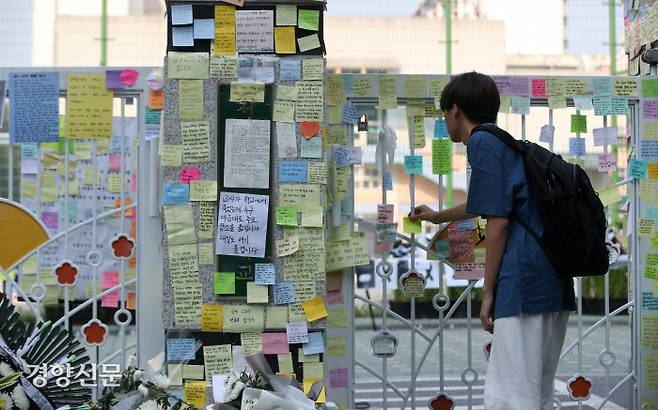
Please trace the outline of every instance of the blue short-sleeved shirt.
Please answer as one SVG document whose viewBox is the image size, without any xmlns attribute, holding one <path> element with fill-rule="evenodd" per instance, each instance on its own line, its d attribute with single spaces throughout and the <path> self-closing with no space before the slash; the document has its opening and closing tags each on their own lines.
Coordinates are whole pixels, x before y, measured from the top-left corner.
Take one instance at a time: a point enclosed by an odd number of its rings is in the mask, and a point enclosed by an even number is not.
<svg viewBox="0 0 658 410">
<path fill-rule="evenodd" d="M 518 315 L 522 313 L 544 313 L 575 309 L 575 301 L 572 280 L 564 277 L 555 270 L 538 243 L 511 215 L 513 210 L 524 218 L 535 231 L 541 234 L 544 230 L 538 206 L 529 194 L 522 157 L 506 145 L 494 135 L 484 130 L 472 133 L 467 144 L 468 160 L 472 170 L 467 199 L 466 210 L 470 214 L 510 218 L 510 222 L 506 246 L 495 284 L 495 301 L 493 317 L 497 318 Z"/>
</svg>

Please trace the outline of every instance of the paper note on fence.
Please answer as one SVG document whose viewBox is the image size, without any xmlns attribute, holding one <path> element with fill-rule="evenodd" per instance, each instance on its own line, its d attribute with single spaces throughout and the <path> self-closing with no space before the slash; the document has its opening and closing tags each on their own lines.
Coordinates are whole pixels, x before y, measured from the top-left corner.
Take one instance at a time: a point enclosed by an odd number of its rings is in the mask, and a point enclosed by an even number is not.
<svg viewBox="0 0 658 410">
<path fill-rule="evenodd" d="M 218 214 L 218 221 L 216 247 L 217 254 L 243 256 L 264 257 L 267 231 L 269 196 L 263 195 L 221 192 Z"/>
<path fill-rule="evenodd" d="M 226 122 L 225 143 L 224 187 L 247 188 L 256 188 L 265 189 L 269 187 L 270 130 L 270 120 L 265 120 L 228 119 Z"/>
</svg>

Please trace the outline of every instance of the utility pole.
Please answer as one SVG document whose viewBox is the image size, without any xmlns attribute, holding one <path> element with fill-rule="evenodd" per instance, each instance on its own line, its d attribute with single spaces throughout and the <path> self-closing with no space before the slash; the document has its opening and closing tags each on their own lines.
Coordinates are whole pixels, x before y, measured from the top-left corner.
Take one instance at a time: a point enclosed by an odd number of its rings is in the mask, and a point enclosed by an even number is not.
<svg viewBox="0 0 658 410">
<path fill-rule="evenodd" d="M 108 20 L 107 11 L 107 0 L 101 0 L 101 8 L 102 6 L 101 15 L 101 28 L 100 41 L 101 47 L 100 66 L 102 67 L 107 66 L 107 44 L 108 40 L 107 31 L 107 18 Z"/>
<path fill-rule="evenodd" d="M 444 6 L 445 28 L 446 60 L 446 74 L 451 76 L 452 72 L 452 4 L 452 0 L 443 0 Z M 452 170 L 447 176 L 446 187 L 446 207 L 453 207 L 453 179 Z M 451 152 L 452 150 L 452 144 L 451 146 Z"/>
<path fill-rule="evenodd" d="M 609 16 L 609 43 L 610 65 L 610 75 L 613 76 L 617 75 L 616 52 L 617 43 L 616 34 L 616 0 L 609 0 L 608 6 Z M 620 210 L 618 202 L 610 206 L 611 220 L 614 229 L 621 229 L 621 221 L 619 215 Z M 611 184 L 616 184 L 619 179 L 618 172 L 616 169 L 611 175 Z M 617 117 L 613 115 L 611 119 L 611 123 L 612 127 L 617 128 Z M 615 158 L 617 157 L 618 149 L 617 145 L 613 145 L 612 152 Z"/>
</svg>

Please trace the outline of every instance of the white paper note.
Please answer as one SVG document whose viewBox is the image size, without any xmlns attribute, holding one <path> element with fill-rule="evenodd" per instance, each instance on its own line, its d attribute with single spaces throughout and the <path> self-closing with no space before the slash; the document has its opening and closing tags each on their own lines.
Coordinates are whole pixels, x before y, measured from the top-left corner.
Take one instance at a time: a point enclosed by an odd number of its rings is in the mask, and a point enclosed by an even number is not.
<svg viewBox="0 0 658 410">
<path fill-rule="evenodd" d="M 265 189 L 269 188 L 270 131 L 270 120 L 226 119 L 225 145 L 224 186 L 230 188 L 252 188 Z"/>
<path fill-rule="evenodd" d="M 216 245 L 216 254 L 225 255 L 264 257 L 267 231 L 269 196 L 265 195 L 235 193 L 229 192 L 221 192 L 218 214 L 218 223 Z"/>
</svg>

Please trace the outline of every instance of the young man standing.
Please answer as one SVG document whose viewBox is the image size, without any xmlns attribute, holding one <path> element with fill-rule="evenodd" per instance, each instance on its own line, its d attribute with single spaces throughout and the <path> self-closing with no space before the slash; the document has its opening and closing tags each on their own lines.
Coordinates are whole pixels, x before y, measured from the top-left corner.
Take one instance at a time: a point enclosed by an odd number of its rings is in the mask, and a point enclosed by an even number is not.
<svg viewBox="0 0 658 410">
<path fill-rule="evenodd" d="M 485 408 L 489 410 L 544 410 L 553 409 L 555 374 L 565 336 L 569 311 L 575 309 L 573 282 L 556 271 L 538 243 L 514 218 L 515 213 L 523 217 L 536 232 L 543 232 L 542 220 L 538 205 L 530 193 L 526 179 L 522 157 L 491 133 L 485 130 L 471 131 L 480 124 L 486 128 L 495 124 L 501 98 L 493 79 L 480 73 L 471 72 L 455 76 L 443 91 L 440 103 L 451 140 L 466 145 L 468 160 L 472 170 L 466 203 L 437 213 L 425 205 L 417 206 L 410 215 L 411 220 L 426 220 L 437 224 L 481 216 L 487 218 L 485 271 L 480 319 L 483 329 L 493 334 L 492 350 L 485 381 Z"/>
</svg>

